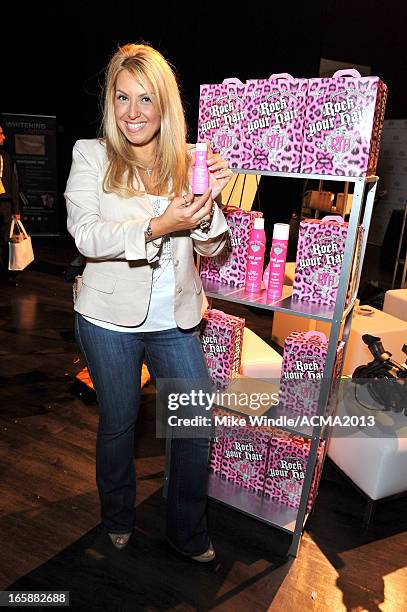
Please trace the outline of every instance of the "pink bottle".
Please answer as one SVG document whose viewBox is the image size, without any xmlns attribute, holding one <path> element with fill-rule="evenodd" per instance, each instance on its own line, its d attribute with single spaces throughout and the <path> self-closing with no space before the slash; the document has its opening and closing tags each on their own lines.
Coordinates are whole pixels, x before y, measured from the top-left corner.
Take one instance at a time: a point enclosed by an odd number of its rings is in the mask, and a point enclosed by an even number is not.
<svg viewBox="0 0 407 612">
<path fill-rule="evenodd" d="M 281 299 L 285 273 L 285 266 L 287 254 L 289 233 L 289 224 L 277 223 L 274 224 L 271 251 L 270 250 L 269 278 L 267 290 L 267 301 L 273 302 Z"/>
<path fill-rule="evenodd" d="M 209 188 L 209 174 L 207 164 L 207 142 L 198 142 L 196 145 L 196 150 L 195 163 L 192 176 L 192 193 L 195 195 L 202 195 Z"/>
<path fill-rule="evenodd" d="M 265 253 L 266 239 L 264 228 L 264 219 L 259 217 L 254 219 L 254 225 L 250 235 L 248 254 L 248 260 L 246 272 L 246 290 L 251 293 L 258 293 L 261 289 L 261 285 Z"/>
</svg>

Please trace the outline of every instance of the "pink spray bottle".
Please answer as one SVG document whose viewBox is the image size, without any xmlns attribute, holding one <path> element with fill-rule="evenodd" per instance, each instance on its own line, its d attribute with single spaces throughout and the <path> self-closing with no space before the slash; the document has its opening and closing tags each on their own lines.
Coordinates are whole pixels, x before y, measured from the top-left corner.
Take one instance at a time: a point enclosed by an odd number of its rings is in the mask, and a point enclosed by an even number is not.
<svg viewBox="0 0 407 612">
<path fill-rule="evenodd" d="M 285 266 L 287 254 L 290 224 L 274 223 L 272 243 L 270 254 L 269 275 L 266 300 L 269 302 L 277 301 L 281 298 L 284 281 L 285 271 Z"/>
<path fill-rule="evenodd" d="M 265 253 L 266 239 L 264 228 L 264 219 L 258 217 L 254 219 L 254 225 L 250 235 L 249 243 L 247 269 L 246 270 L 246 290 L 251 293 L 258 293 L 261 289 L 261 285 Z"/>
<path fill-rule="evenodd" d="M 197 142 L 196 147 L 195 164 L 193 170 L 191 185 L 193 195 L 203 195 L 209 186 L 209 173 L 207 165 L 207 142 Z"/>
</svg>

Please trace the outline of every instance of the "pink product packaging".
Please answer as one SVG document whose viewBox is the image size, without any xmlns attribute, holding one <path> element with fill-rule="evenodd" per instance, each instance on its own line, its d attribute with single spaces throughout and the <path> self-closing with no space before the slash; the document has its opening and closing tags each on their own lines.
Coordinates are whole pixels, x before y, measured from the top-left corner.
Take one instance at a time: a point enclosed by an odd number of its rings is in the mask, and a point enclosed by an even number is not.
<svg viewBox="0 0 407 612">
<path fill-rule="evenodd" d="M 295 436 L 281 430 L 275 430 L 270 442 L 266 472 L 264 491 L 264 497 L 269 500 L 296 508 L 299 508 L 302 490 L 310 448 L 310 440 Z M 325 442 L 322 440 L 318 448 L 317 461 L 309 496 L 307 503 L 307 511 L 311 510 L 316 494 L 320 474 Z"/>
<path fill-rule="evenodd" d="M 247 169 L 289 172 L 299 172 L 300 168 L 303 139 L 303 126 L 305 114 L 308 83 L 308 79 L 296 79 L 287 73 L 271 75 L 270 79 L 249 80 L 246 84 L 246 114 L 243 130 L 243 135 L 240 155 L 241 159 L 241 167 Z"/>
<path fill-rule="evenodd" d="M 212 444 L 209 463 L 209 469 L 218 474 L 225 480 L 259 495 L 263 495 L 269 443 L 271 434 L 271 430 L 265 427 L 252 427 L 248 426 L 242 427 L 230 426 L 228 423 L 233 413 L 216 408 L 212 412 L 212 421 L 218 421 L 213 430 L 217 433 L 217 441 Z M 221 419 L 225 419 L 222 425 Z"/>
<path fill-rule="evenodd" d="M 305 333 L 301 331 L 294 331 L 285 339 L 279 398 L 281 407 L 290 414 L 299 414 L 307 416 L 317 415 L 319 397 L 328 348 L 328 342 L 325 333 L 311 330 Z M 336 381 L 340 376 L 342 367 L 344 344 L 341 340 L 338 344 L 336 357 L 332 377 L 330 396 L 334 393 Z"/>
<path fill-rule="evenodd" d="M 249 241 L 248 257 L 246 275 L 246 291 L 253 293 L 259 293 L 261 289 L 266 242 L 266 238 L 264 228 L 264 218 L 254 218 L 254 227 L 251 233 Z"/>
<path fill-rule="evenodd" d="M 285 266 L 288 248 L 289 232 L 289 225 L 281 223 L 274 224 L 272 242 L 270 253 L 268 277 L 266 298 L 267 302 L 272 301 L 276 301 L 280 299 L 282 295 L 285 273 Z"/>
<path fill-rule="evenodd" d="M 339 216 L 326 216 L 322 220 L 310 219 L 303 220 L 300 224 L 299 238 L 297 247 L 296 264 L 292 295 L 296 299 L 333 307 L 335 305 L 339 283 L 348 228 L 348 224 Z M 357 269 L 354 265 L 350 282 L 352 288 Z M 360 226 L 358 239 L 360 242 L 362 235 L 362 229 Z M 348 291 L 348 303 L 351 295 Z"/>
<path fill-rule="evenodd" d="M 221 474 L 221 462 L 223 454 L 223 437 L 221 437 L 219 430 L 218 432 L 216 429 L 210 443 L 210 448 L 208 468 L 210 472 L 219 475 Z"/>
<path fill-rule="evenodd" d="M 201 341 L 210 377 L 217 388 L 225 388 L 231 380 L 237 377 L 239 372 L 240 367 L 245 319 L 240 317 L 236 317 L 214 309 L 206 311 L 203 316 L 200 333 Z"/>
<path fill-rule="evenodd" d="M 212 420 L 212 435 L 210 445 L 209 460 L 208 467 L 209 471 L 220 476 L 221 474 L 222 467 L 225 427 L 220 424 L 215 422 L 218 419 L 230 416 L 230 412 L 214 407 L 211 414 Z"/>
<path fill-rule="evenodd" d="M 229 229 L 229 234 L 227 243 L 221 254 L 215 257 L 206 258 L 202 256 L 200 271 L 201 278 L 211 281 L 215 281 L 237 287 L 245 287 L 249 243 L 251 234 L 254 224 L 254 219 L 264 216 L 260 211 L 245 211 L 236 207 L 228 207 L 223 210 Z"/>
<path fill-rule="evenodd" d="M 226 480 L 249 491 L 261 496 L 264 490 L 269 440 L 269 434 L 261 431 L 261 428 L 253 428 L 246 427 L 242 428 L 230 428 L 225 432 L 222 461 L 221 477 Z"/>
<path fill-rule="evenodd" d="M 222 84 L 205 84 L 200 86 L 200 94 L 198 128 L 198 140 L 203 141 L 208 140 L 213 151 L 219 153 L 228 160 L 230 167 L 240 167 L 240 152 L 243 122 L 245 117 L 245 93 L 246 85 L 236 78 L 224 79 Z"/>
<path fill-rule="evenodd" d="M 191 185 L 193 194 L 198 195 L 204 194 L 209 185 L 209 173 L 207 163 L 207 142 L 198 142 L 196 145 L 196 155 L 195 164 L 193 169 Z"/>
<path fill-rule="evenodd" d="M 337 71 L 332 78 L 318 78 L 309 80 L 306 115 L 304 127 L 304 138 L 302 154 L 301 173 L 307 173 L 352 176 L 362 176 L 374 174 L 376 169 L 387 95 L 387 87 L 377 76 L 362 77 L 358 71 L 351 69 Z"/>
</svg>

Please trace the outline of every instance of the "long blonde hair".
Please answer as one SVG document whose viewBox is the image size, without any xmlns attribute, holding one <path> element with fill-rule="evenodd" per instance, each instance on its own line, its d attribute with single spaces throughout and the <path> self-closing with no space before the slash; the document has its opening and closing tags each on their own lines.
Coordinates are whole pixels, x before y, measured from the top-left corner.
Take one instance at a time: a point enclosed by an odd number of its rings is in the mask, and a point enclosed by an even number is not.
<svg viewBox="0 0 407 612">
<path fill-rule="evenodd" d="M 159 52 L 150 46 L 142 44 L 126 44 L 118 49 L 109 62 L 106 73 L 103 124 L 103 137 L 106 144 L 108 167 L 103 184 L 104 191 L 116 193 L 127 198 L 143 193 L 141 187 L 131 145 L 119 129 L 115 120 L 114 107 L 115 88 L 118 75 L 122 70 L 127 70 L 148 91 L 147 87 L 151 87 L 154 94 L 154 103 L 161 118 L 161 124 L 157 140 L 157 162 L 156 187 L 160 187 L 175 195 L 179 195 L 188 189 L 188 172 L 189 160 L 186 149 L 186 126 L 183 108 L 175 75 L 169 64 Z"/>
</svg>

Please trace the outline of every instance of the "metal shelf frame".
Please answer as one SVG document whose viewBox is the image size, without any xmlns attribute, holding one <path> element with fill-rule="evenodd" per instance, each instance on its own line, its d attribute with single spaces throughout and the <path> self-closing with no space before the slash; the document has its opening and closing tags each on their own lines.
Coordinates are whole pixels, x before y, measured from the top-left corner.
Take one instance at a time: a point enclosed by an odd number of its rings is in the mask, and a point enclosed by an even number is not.
<svg viewBox="0 0 407 612">
<path fill-rule="evenodd" d="M 214 298 L 259 308 L 318 320 L 330 323 L 332 323 L 334 315 L 334 308 L 329 307 L 307 302 L 303 302 L 292 297 L 291 294 L 275 302 L 268 302 L 264 288 L 259 294 L 254 295 L 249 293 L 243 288 L 234 288 L 217 282 L 209 281 L 202 279 L 202 283 L 205 293 L 208 298 Z M 343 320 L 353 307 L 354 302 L 354 298 L 345 310 L 342 315 Z"/>
<path fill-rule="evenodd" d="M 275 527 L 292 535 L 294 533 L 297 517 L 297 509 L 266 499 L 248 491 L 241 487 L 237 487 L 213 474 L 209 474 L 208 483 L 208 497 L 228 507 L 239 511 L 244 514 L 271 526 Z"/>
<path fill-rule="evenodd" d="M 337 175 L 319 174 L 297 173 L 291 173 L 268 171 L 262 171 L 238 168 L 233 168 L 233 173 L 246 174 L 255 174 L 263 176 L 269 176 L 281 178 L 294 178 L 315 180 L 324 181 L 336 181 L 348 183 L 358 183 L 362 182 L 367 183 L 376 183 L 378 179 L 377 175 L 363 176 L 351 176 Z"/>
<path fill-rule="evenodd" d="M 402 270 L 400 282 L 400 288 L 404 288 L 405 286 L 407 275 L 407 248 L 403 254 L 402 252 L 403 240 L 407 223 L 407 203 L 405 206 L 404 213 L 400 235 L 396 258 L 395 263 L 393 276 L 392 281 L 392 289 L 394 289 L 396 284 L 396 280 L 399 266 L 402 266 Z"/>
<path fill-rule="evenodd" d="M 351 301 L 353 305 L 358 291 L 366 247 L 378 178 L 379 177 L 361 177 L 353 181 L 355 185 L 352 205 L 337 296 L 331 326 L 327 354 L 318 404 L 317 415 L 321 416 L 325 413 L 335 361 L 337 345 L 340 338 L 341 324 L 345 314 L 345 323 L 342 334 L 342 339 L 345 343 L 344 350 L 345 354 L 353 315 L 353 306 L 347 317 L 345 306 L 348 287 L 356 248 L 358 228 L 361 222 L 363 229 L 362 242 L 354 292 Z M 289 551 L 289 556 L 296 557 L 301 539 L 306 512 L 306 507 L 317 459 L 318 446 L 322 436 L 322 426 L 316 426 L 313 432 L 301 498 L 292 541 Z M 327 448 L 326 442 L 322 462 L 322 466 L 325 459 Z M 325 437 L 329 439 L 330 431 L 325 431 Z M 349 177 L 342 177 L 343 181 L 350 182 Z M 327 180 L 331 180 L 330 176 Z"/>
<path fill-rule="evenodd" d="M 331 381 L 335 362 L 337 345 L 340 338 L 345 342 L 344 351 L 346 350 L 352 319 L 354 305 L 359 286 L 365 253 L 378 177 L 351 177 L 328 175 L 292 173 L 263 172 L 235 168 L 234 172 L 286 178 L 313 179 L 321 181 L 343 181 L 347 192 L 350 183 L 354 183 L 353 199 L 335 307 L 331 309 L 313 304 L 302 303 L 289 296 L 275 303 L 267 303 L 264 292 L 258 296 L 250 296 L 245 290 L 215 283 L 203 283 L 204 289 L 208 297 L 234 302 L 278 312 L 324 321 L 331 323 L 327 354 L 318 402 L 317 417 L 326 414 Z M 324 437 L 328 443 L 330 430 L 319 425 L 308 431 L 291 432 L 311 439 L 310 448 L 300 502 L 298 510 L 259 497 L 224 481 L 213 474 L 209 476 L 208 497 L 276 528 L 292 534 L 291 544 L 288 551 L 288 557 L 296 557 L 307 517 L 307 502 L 316 465 L 319 443 Z M 345 305 L 356 248 L 359 224 L 363 227 L 359 265 L 356 274 L 355 289 L 348 306 Z M 164 497 L 168 488 L 171 440 L 167 438 Z M 321 473 L 325 458 L 327 447 L 326 443 L 322 460 Z"/>
</svg>

